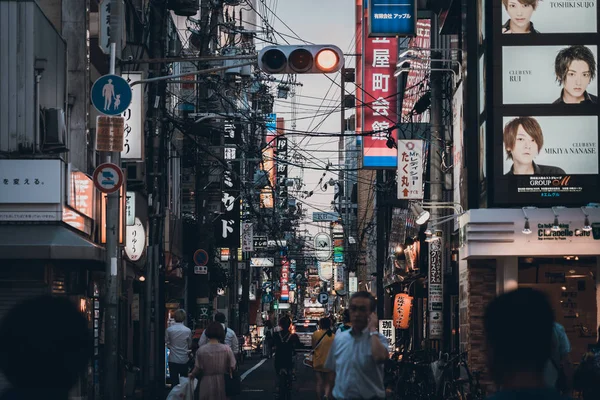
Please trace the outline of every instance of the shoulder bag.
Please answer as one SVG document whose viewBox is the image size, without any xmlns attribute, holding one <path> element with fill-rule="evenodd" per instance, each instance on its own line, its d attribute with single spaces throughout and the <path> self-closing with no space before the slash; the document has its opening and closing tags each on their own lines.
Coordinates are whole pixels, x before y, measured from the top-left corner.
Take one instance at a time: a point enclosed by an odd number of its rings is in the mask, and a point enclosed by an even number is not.
<svg viewBox="0 0 600 400">
<path fill-rule="evenodd" d="M 319 346 L 324 338 L 329 332 L 327 330 L 319 340 L 313 349 L 307 354 L 306 354 L 302 364 L 306 366 L 306 367 L 313 368 L 314 366 L 314 359 L 313 361 L 315 351 Z"/>
</svg>

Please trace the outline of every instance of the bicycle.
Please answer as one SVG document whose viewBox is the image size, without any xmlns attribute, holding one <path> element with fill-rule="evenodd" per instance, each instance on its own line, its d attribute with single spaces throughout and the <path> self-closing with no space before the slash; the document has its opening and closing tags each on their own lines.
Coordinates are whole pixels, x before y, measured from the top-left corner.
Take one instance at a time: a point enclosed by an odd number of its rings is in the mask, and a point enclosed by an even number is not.
<svg viewBox="0 0 600 400">
<path fill-rule="evenodd" d="M 485 393 L 480 383 L 480 371 L 475 371 L 471 372 L 466 361 L 467 351 L 453 356 L 453 357 L 446 353 L 447 361 L 442 363 L 442 378 L 441 393 L 437 393 L 444 399 L 455 400 L 481 400 L 485 398 Z"/>
</svg>

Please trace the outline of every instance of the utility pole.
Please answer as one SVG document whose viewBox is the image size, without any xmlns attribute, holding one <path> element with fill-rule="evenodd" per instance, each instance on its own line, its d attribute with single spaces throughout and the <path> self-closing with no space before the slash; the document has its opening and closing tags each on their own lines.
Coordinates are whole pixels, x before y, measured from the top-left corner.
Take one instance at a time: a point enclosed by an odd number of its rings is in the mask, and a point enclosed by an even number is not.
<svg viewBox="0 0 600 400">
<path fill-rule="evenodd" d="M 165 82 L 158 82 L 150 85 L 149 90 L 147 119 L 149 124 L 148 141 L 148 154 L 146 167 L 148 179 L 148 200 L 150 224 L 145 300 L 144 327 L 144 346 L 147 352 L 146 356 L 148 361 L 145 365 L 144 380 L 147 396 L 158 396 L 163 376 L 160 359 L 164 358 L 164 341 L 161 342 L 159 333 L 161 322 L 160 318 L 164 305 L 160 301 L 160 283 L 161 248 L 163 239 L 164 179 L 163 169 L 165 165 L 166 138 L 162 131 L 162 108 L 164 104 Z M 149 53 L 152 58 L 164 58 L 164 41 L 166 25 L 166 0 L 150 0 L 150 40 Z M 152 64 L 150 71 L 153 77 L 163 76 L 164 65 L 160 63 Z"/>
<path fill-rule="evenodd" d="M 383 189 L 385 183 L 384 180 L 384 171 L 380 169 L 376 171 L 376 180 L 375 189 L 376 203 L 375 207 L 376 217 L 376 236 L 377 240 L 376 249 L 376 283 L 377 305 L 377 316 L 380 320 L 384 318 L 384 305 L 385 301 L 384 288 L 383 284 L 386 247 L 385 236 L 385 208 L 384 203 L 386 194 Z"/>
<path fill-rule="evenodd" d="M 438 52 L 432 52 L 431 59 L 430 88 L 431 86 L 430 135 L 429 141 L 430 145 L 429 173 L 430 197 L 431 202 L 441 202 L 443 193 L 443 175 L 441 169 L 441 157 L 443 133 L 442 128 L 442 98 L 441 63 L 442 55 Z M 432 340 L 439 340 L 440 345 L 438 349 L 441 349 L 441 341 L 443 337 L 443 266 L 441 257 L 443 253 L 442 235 L 435 234 L 435 242 L 429 243 L 428 284 L 429 297 L 428 306 L 428 338 Z M 439 37 L 437 27 L 437 20 L 435 16 L 431 19 L 431 48 L 439 48 Z M 430 221 L 436 221 L 440 216 L 438 208 L 434 206 L 431 211 Z M 433 290 L 437 290 L 436 297 L 441 298 L 440 302 L 433 303 L 431 299 Z M 437 271 L 441 273 L 431 273 Z"/>
<path fill-rule="evenodd" d="M 104 370 L 105 382 L 104 399 L 109 400 L 116 400 L 120 397 L 119 372 L 118 344 L 119 322 L 119 291 L 121 276 L 121 270 L 119 252 L 119 234 L 120 230 L 119 211 L 119 200 L 120 190 L 107 194 L 106 209 L 106 248 L 105 271 L 105 357 Z M 119 0 L 111 0 L 110 41 L 110 74 L 118 74 L 115 68 L 116 60 L 121 58 L 122 45 L 123 41 L 122 35 L 123 11 L 123 3 Z M 120 168 L 120 152 L 103 152 L 102 156 L 106 162 L 112 162 Z"/>
<path fill-rule="evenodd" d="M 338 161 L 339 167 L 338 185 L 340 189 L 339 194 L 339 209 L 342 220 L 344 243 L 344 251 L 346 254 L 344 258 L 344 264 L 346 261 L 347 255 L 348 241 L 347 239 L 350 233 L 349 227 L 347 223 L 347 209 L 348 203 L 344 200 L 346 199 L 347 185 L 345 179 L 344 166 L 345 156 L 344 158 L 346 124 L 345 117 L 345 98 L 346 68 L 343 66 L 340 72 L 341 80 L 340 85 L 341 89 L 340 130 L 340 136 L 338 152 Z M 348 277 L 347 268 L 343 268 L 343 272 L 344 289 L 348 291 Z"/>
</svg>

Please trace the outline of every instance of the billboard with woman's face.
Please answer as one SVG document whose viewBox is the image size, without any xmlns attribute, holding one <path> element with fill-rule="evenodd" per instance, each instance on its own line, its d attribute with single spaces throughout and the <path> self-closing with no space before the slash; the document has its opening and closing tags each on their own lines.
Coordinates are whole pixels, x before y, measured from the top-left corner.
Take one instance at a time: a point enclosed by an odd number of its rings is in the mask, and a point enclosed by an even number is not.
<svg viewBox="0 0 600 400">
<path fill-rule="evenodd" d="M 597 0 L 582 1 L 564 0 L 494 0 L 501 4 L 502 12 L 502 24 L 498 29 L 503 34 L 538 34 L 561 33 L 597 33 Z"/>
</svg>

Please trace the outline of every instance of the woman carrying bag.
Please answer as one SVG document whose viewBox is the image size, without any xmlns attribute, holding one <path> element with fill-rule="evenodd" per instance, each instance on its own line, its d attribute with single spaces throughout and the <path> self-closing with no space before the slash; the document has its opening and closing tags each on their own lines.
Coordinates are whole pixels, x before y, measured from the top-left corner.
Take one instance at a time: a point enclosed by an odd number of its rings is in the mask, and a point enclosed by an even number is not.
<svg viewBox="0 0 600 400">
<path fill-rule="evenodd" d="M 200 395 L 199 400 L 227 400 L 229 397 L 239 393 L 239 386 L 233 392 L 229 389 L 236 384 L 236 362 L 234 354 L 229 346 L 221 343 L 225 337 L 225 331 L 221 323 L 217 322 L 213 322 L 206 329 L 206 336 L 208 339 L 208 343 L 197 350 L 195 366 L 189 376 L 190 378 L 196 378 L 200 379 L 199 391 Z"/>
<path fill-rule="evenodd" d="M 313 367 L 316 377 L 316 391 L 319 399 L 327 398 L 331 396 L 332 388 L 330 385 L 331 381 L 330 376 L 332 372 L 324 367 L 326 361 L 335 336 L 331 329 L 331 319 L 327 318 L 322 318 L 319 322 L 320 329 L 313 333 L 312 339 Z"/>
</svg>

